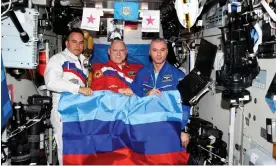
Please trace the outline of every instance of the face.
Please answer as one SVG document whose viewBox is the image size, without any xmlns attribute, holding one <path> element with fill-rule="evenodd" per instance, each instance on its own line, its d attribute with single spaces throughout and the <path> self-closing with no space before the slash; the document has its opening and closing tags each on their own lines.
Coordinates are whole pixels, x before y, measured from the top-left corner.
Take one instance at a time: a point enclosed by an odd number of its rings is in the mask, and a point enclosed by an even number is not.
<svg viewBox="0 0 276 166">
<path fill-rule="evenodd" d="M 68 39 L 65 44 L 66 44 L 67 49 L 72 53 L 77 56 L 79 55 L 83 52 L 84 48 L 84 38 L 82 34 L 80 33 L 75 32 L 71 33 L 69 37 L 68 38 Z"/>
<path fill-rule="evenodd" d="M 165 43 L 162 41 L 154 41 L 156 42 L 152 42 L 150 48 L 150 55 L 153 61 L 153 63 L 157 64 L 161 64 L 165 63 L 167 57 L 168 51 L 166 43 Z"/>
<path fill-rule="evenodd" d="M 124 43 L 121 41 L 114 41 L 108 51 L 109 57 L 110 55 L 110 60 L 117 64 L 117 65 L 121 65 L 125 63 L 126 58 L 127 54 L 127 50 Z"/>
</svg>

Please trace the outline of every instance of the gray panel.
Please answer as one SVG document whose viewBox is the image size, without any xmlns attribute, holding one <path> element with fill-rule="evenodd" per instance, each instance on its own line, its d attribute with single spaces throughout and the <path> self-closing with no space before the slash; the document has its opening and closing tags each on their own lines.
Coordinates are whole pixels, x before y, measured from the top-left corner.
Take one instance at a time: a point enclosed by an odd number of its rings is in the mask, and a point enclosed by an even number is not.
<svg viewBox="0 0 276 166">
<path fill-rule="evenodd" d="M 39 13 L 34 9 L 26 8 L 25 14 L 20 11 L 16 11 L 16 15 L 21 24 L 23 28 L 28 34 L 30 39 L 28 43 L 23 43 L 20 38 L 19 33 L 13 23 L 9 17 L 2 18 L 2 25 L 1 30 L 2 36 L 1 49 L 4 63 L 5 67 L 22 68 L 31 69 L 37 67 L 37 39 L 38 17 Z"/>
<path fill-rule="evenodd" d="M 226 25 L 228 21 L 226 11 L 226 6 L 217 8 L 217 6 L 215 6 L 209 11 L 209 15 L 206 18 L 206 29 L 212 28 L 215 27 L 221 27 L 225 26 L 225 23 Z"/>
</svg>

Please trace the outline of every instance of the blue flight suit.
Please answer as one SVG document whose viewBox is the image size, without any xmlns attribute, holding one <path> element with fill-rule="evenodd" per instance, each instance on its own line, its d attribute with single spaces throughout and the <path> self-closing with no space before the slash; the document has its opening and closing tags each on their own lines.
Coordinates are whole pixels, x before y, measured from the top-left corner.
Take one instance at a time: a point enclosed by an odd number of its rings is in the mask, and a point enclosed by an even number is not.
<svg viewBox="0 0 276 166">
<path fill-rule="evenodd" d="M 162 91 L 177 90 L 177 86 L 180 80 L 182 80 L 185 76 L 185 75 L 182 71 L 175 67 L 171 65 L 166 61 L 164 65 L 161 69 L 157 77 L 157 80 L 155 80 L 154 68 L 153 64 L 151 64 L 140 69 L 136 74 L 135 80 L 132 82 L 131 87 L 134 93 L 139 96 L 142 97 L 146 96 L 147 92 L 154 88 L 159 90 Z M 190 116 L 190 107 L 183 105 L 183 119 L 182 126 L 185 127 L 187 123 Z"/>
</svg>

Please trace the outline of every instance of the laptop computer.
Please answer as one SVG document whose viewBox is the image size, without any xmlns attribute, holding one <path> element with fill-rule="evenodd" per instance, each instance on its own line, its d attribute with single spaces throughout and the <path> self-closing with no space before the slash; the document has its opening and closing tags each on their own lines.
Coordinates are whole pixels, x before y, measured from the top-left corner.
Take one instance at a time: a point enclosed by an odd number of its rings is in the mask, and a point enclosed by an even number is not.
<svg viewBox="0 0 276 166">
<path fill-rule="evenodd" d="M 188 105 L 190 105 L 189 101 L 195 96 L 202 90 L 203 90 L 210 80 L 211 73 L 213 68 L 213 66 L 215 59 L 217 50 L 217 46 L 211 43 L 204 39 L 201 39 L 201 40 L 196 60 L 194 69 L 182 80 L 179 83 L 177 87 L 180 92 L 182 99 L 183 104 Z"/>
</svg>

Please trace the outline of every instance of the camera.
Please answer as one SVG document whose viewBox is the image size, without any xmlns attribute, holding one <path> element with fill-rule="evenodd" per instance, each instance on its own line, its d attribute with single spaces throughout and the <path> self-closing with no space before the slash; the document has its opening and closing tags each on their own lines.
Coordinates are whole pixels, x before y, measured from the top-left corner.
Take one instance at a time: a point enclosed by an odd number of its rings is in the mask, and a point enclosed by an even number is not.
<svg viewBox="0 0 276 166">
<path fill-rule="evenodd" d="M 10 136 L 4 146 L 9 148 L 9 154 L 4 156 L 11 159 L 11 165 L 28 165 L 32 163 L 41 164 L 46 164 L 46 159 L 45 153 L 42 153 L 44 149 L 41 143 L 45 142 L 44 141 L 44 133 L 47 127 L 49 127 L 49 123 L 46 122 L 49 121 L 52 105 L 52 98 L 47 96 L 33 95 L 28 98 L 28 104 L 26 105 L 19 103 L 13 103 L 13 115 L 11 119 L 10 126 L 8 132 Z M 2 158 L 2 162 L 7 160 Z"/>
<path fill-rule="evenodd" d="M 187 148 L 187 151 L 191 154 L 192 160 L 194 165 L 204 165 L 202 164 L 206 163 L 209 165 L 220 165 L 225 164 L 223 159 L 226 158 L 227 154 L 227 144 L 222 140 L 223 132 L 220 130 L 214 127 L 212 123 L 196 117 L 191 117 L 190 122 L 187 126 L 187 130 L 191 137 L 190 142 Z"/>
<path fill-rule="evenodd" d="M 224 64 L 219 72 L 218 70 L 216 74 L 217 85 L 221 85 L 225 87 L 225 89 L 222 93 L 222 99 L 228 101 L 234 100 L 235 99 L 244 98 L 244 96 L 249 96 L 249 99 L 245 102 L 250 102 L 251 98 L 250 93 L 245 89 L 251 86 L 254 79 L 259 74 L 260 68 L 258 64 L 257 58 L 254 51 L 254 37 L 251 36 L 251 32 L 258 30 L 253 25 L 258 19 L 257 15 L 254 13 L 253 8 L 251 1 L 246 0 L 244 3 L 239 3 L 243 5 L 241 5 L 241 10 L 236 10 L 235 5 L 236 4 L 232 4 L 232 7 L 228 9 L 228 17 L 229 23 L 225 27 L 221 27 L 222 37 L 222 41 L 224 45 Z"/>
</svg>

